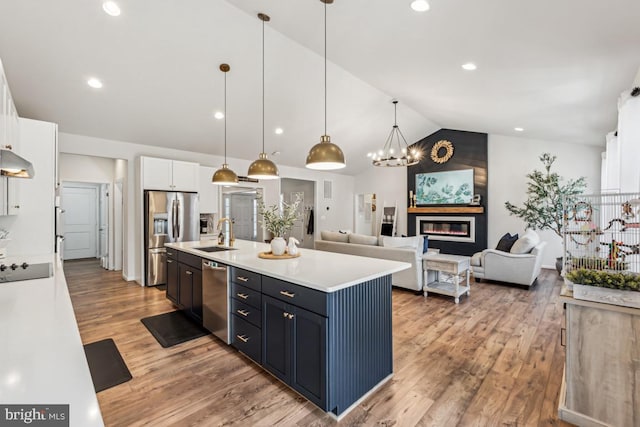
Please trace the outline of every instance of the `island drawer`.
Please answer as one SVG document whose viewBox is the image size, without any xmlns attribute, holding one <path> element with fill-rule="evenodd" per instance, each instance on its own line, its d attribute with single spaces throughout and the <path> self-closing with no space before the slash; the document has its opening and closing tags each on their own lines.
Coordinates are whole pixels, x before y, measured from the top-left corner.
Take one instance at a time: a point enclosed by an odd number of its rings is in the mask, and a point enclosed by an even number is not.
<svg viewBox="0 0 640 427">
<path fill-rule="evenodd" d="M 261 329 L 253 325 L 236 315 L 232 315 L 232 345 L 237 349 L 258 363 L 261 364 L 262 348 L 262 336 Z"/>
<path fill-rule="evenodd" d="M 188 265 L 199 270 L 203 269 L 202 268 L 202 258 L 199 256 L 193 255 L 182 251 L 178 251 L 178 261 Z"/>
<path fill-rule="evenodd" d="M 282 301 L 296 305 L 326 317 L 328 312 L 327 306 L 328 304 L 328 294 L 320 291 L 287 282 L 266 276 L 263 276 L 263 285 L 262 289 L 263 293 L 269 295 Z"/>
<path fill-rule="evenodd" d="M 244 303 L 236 299 L 231 300 L 232 313 L 241 318 L 246 320 L 257 327 L 261 327 L 262 320 L 261 315 L 261 310 Z"/>
<path fill-rule="evenodd" d="M 166 248 L 166 254 L 167 258 L 172 259 L 177 259 L 177 253 L 178 251 L 172 248 Z"/>
<path fill-rule="evenodd" d="M 259 292 L 239 284 L 235 283 L 231 283 L 231 295 L 232 299 L 236 299 L 256 308 L 260 309 L 262 301 L 262 294 Z"/>
<path fill-rule="evenodd" d="M 261 275 L 257 273 L 235 267 L 231 267 L 231 281 L 244 286 L 255 290 L 259 292 L 261 291 Z"/>
</svg>

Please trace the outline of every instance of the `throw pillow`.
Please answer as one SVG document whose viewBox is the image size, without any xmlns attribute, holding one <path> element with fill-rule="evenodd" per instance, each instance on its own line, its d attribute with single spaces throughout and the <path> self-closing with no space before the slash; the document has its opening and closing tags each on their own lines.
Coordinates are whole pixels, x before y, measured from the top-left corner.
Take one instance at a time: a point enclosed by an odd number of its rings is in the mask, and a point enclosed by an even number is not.
<svg viewBox="0 0 640 427">
<path fill-rule="evenodd" d="M 496 247 L 496 250 L 498 250 L 506 252 L 510 252 L 511 249 L 515 242 L 518 240 L 519 236 L 517 233 L 513 235 L 509 234 L 511 233 L 506 233 L 506 234 L 502 236 Z"/>
<path fill-rule="evenodd" d="M 517 240 L 513 245 L 509 253 L 518 254 L 525 254 L 530 252 L 540 241 L 539 235 L 532 230 L 527 230 L 524 235 Z"/>
<path fill-rule="evenodd" d="M 353 233 L 348 235 L 349 243 L 356 244 L 366 245 L 377 246 L 378 242 L 378 238 L 375 236 L 365 235 Z"/>
<path fill-rule="evenodd" d="M 382 246 L 386 247 L 401 248 L 399 247 L 411 248 L 415 249 L 418 247 L 420 236 L 404 237 L 395 237 L 383 236 L 383 244 Z"/>
<path fill-rule="evenodd" d="M 326 231 L 321 231 L 321 239 L 327 241 L 339 242 L 344 243 L 348 243 L 349 241 L 349 235 L 338 232 Z"/>
</svg>

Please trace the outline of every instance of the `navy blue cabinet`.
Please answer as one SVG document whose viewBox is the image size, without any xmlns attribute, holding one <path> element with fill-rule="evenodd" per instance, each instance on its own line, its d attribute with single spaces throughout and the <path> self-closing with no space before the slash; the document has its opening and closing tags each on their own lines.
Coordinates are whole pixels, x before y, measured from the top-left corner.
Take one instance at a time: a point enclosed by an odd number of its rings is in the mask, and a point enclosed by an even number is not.
<svg viewBox="0 0 640 427">
<path fill-rule="evenodd" d="M 190 310 L 192 317 L 193 317 L 202 324 L 202 303 L 203 299 L 202 282 L 202 269 L 194 269 L 193 272 L 191 285 L 192 291 L 192 302 Z"/>
<path fill-rule="evenodd" d="M 323 409 L 327 410 L 327 340 L 327 318 L 298 307 L 293 307 L 293 317 L 291 325 L 292 333 L 291 348 L 292 376 L 290 385 L 312 402 Z"/>
<path fill-rule="evenodd" d="M 201 264 L 202 260 L 200 257 L 171 249 L 167 250 L 167 282 L 166 297 L 170 300 L 187 314 L 201 324 L 202 322 L 202 275 Z"/>
<path fill-rule="evenodd" d="M 231 267 L 230 275 L 231 279 L 230 290 L 231 345 L 259 364 L 262 362 L 262 317 L 261 307 L 262 299 L 261 286 L 262 276 L 256 273 L 235 267 Z"/>
<path fill-rule="evenodd" d="M 263 296 L 263 367 L 296 390 L 322 409 L 327 410 L 327 318 L 305 309 L 268 296 Z"/>
<path fill-rule="evenodd" d="M 267 296 L 263 296 L 263 346 L 264 350 L 263 354 L 262 365 L 274 375 L 286 383 L 290 383 L 291 375 L 291 319 L 288 318 L 289 312 L 294 310 L 287 311 L 287 304 L 281 301 L 276 300 Z"/>
<path fill-rule="evenodd" d="M 179 276 L 178 297 L 178 306 L 188 314 L 200 322 L 202 322 L 202 271 L 186 264 L 178 263 Z"/>
<path fill-rule="evenodd" d="M 167 280 L 166 297 L 170 300 L 175 304 L 178 304 L 179 275 L 177 255 L 175 251 L 168 249 L 167 252 Z"/>
<path fill-rule="evenodd" d="M 179 263 L 179 277 L 178 300 L 178 306 L 182 309 L 190 309 L 192 303 L 193 275 L 194 269 L 186 264 Z"/>
</svg>

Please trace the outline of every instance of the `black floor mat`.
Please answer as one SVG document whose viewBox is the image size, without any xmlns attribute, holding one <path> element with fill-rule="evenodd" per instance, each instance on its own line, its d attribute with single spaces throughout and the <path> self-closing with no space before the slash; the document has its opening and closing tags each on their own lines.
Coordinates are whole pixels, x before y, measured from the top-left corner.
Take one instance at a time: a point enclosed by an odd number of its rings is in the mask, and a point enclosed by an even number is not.
<svg viewBox="0 0 640 427">
<path fill-rule="evenodd" d="M 157 290 L 165 292 L 167 288 L 167 285 L 159 285 L 155 287 Z"/>
<path fill-rule="evenodd" d="M 181 311 L 175 311 L 141 319 L 142 322 L 161 345 L 166 348 L 178 344 L 210 334 L 210 332 L 205 329 L 194 321 Z"/>
<path fill-rule="evenodd" d="M 84 345 L 84 349 L 96 393 L 132 379 L 132 376 L 125 363 L 113 339 L 107 339 Z"/>
</svg>

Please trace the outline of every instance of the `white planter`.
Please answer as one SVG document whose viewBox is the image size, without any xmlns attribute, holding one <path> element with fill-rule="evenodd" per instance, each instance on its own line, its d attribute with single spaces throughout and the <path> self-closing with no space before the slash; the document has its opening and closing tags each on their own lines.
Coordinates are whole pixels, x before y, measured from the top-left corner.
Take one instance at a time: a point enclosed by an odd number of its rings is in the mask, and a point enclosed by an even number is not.
<svg viewBox="0 0 640 427">
<path fill-rule="evenodd" d="M 286 242 L 283 237 L 276 237 L 271 240 L 271 250 L 272 254 L 277 256 L 285 254 Z"/>
<path fill-rule="evenodd" d="M 575 283 L 573 286 L 573 296 L 575 299 L 584 300 L 621 306 L 636 308 L 640 308 L 640 292 L 605 288 L 579 284 Z"/>
</svg>

